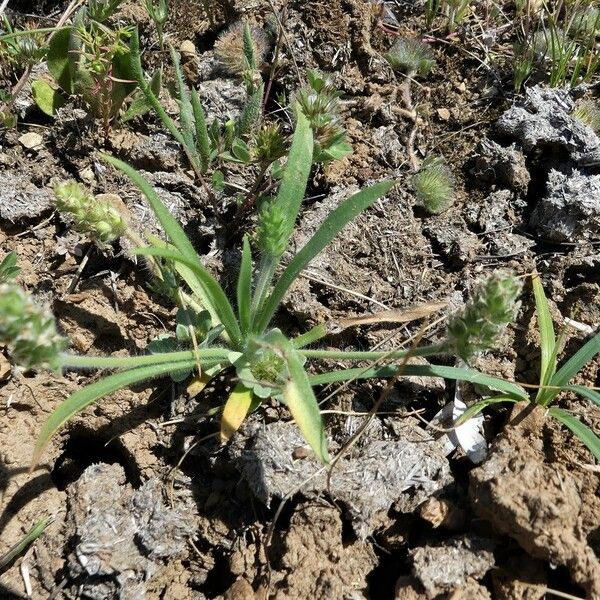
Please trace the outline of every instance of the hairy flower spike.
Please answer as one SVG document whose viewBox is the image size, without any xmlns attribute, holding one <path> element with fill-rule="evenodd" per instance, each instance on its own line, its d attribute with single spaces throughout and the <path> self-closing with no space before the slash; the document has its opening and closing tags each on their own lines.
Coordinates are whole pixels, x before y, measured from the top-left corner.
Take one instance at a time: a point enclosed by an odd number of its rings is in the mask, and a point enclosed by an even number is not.
<svg viewBox="0 0 600 600">
<path fill-rule="evenodd" d="M 258 27 L 248 25 L 241 21 L 234 24 L 222 34 L 216 42 L 214 48 L 216 58 L 223 68 L 232 75 L 243 76 L 249 70 L 258 70 L 266 58 L 269 47 L 269 40 L 265 31 Z M 249 64 L 248 57 L 255 63 Z"/>
<path fill-rule="evenodd" d="M 86 234 L 96 241 L 106 244 L 115 240 L 124 234 L 127 228 L 127 223 L 116 208 L 110 202 L 98 200 L 88 193 L 77 183 L 73 181 L 62 183 L 55 183 L 54 188 L 56 206 L 59 211 L 69 214 L 73 219 L 75 228 L 78 232 Z"/>
<path fill-rule="evenodd" d="M 590 127 L 597 135 L 600 134 L 600 107 L 597 102 L 591 99 L 578 101 L 572 113 L 572 117 L 573 117 L 582 123 Z"/>
<path fill-rule="evenodd" d="M 341 94 L 330 81 L 314 70 L 307 72 L 308 85 L 299 90 L 295 95 L 295 100 L 298 104 L 299 108 L 309 121 L 314 133 L 314 161 L 323 162 L 341 157 L 351 152 L 350 146 L 345 143 L 346 131 L 340 123 L 341 119 L 339 98 Z"/>
<path fill-rule="evenodd" d="M 12 284 L 0 284 L 0 343 L 7 345 L 10 353 L 16 362 L 28 369 L 37 366 L 46 366 L 57 371 L 60 367 L 59 354 L 67 345 L 66 339 L 59 335 L 56 330 L 55 319 L 49 311 L 33 303 L 31 299 L 19 286 Z"/>
<path fill-rule="evenodd" d="M 408 73 L 423 75 L 424 76 L 428 74 L 435 63 L 433 52 L 429 46 L 420 40 L 413 38 L 407 38 L 399 37 L 384 56 L 393 69 L 404 70 Z"/>
<path fill-rule="evenodd" d="M 286 149 L 285 138 L 278 124 L 267 124 L 257 130 L 254 136 L 254 154 L 257 161 L 267 163 L 271 163 L 285 155 Z"/>
<path fill-rule="evenodd" d="M 412 176 L 411 182 L 416 195 L 417 204 L 422 207 L 431 214 L 437 214 L 442 212 L 451 206 L 454 200 L 454 178 L 451 172 L 442 159 L 438 157 L 427 157 L 423 162 L 419 171 Z"/>
<path fill-rule="evenodd" d="M 506 325 L 515 319 L 518 306 L 517 299 L 521 291 L 522 283 L 511 274 L 501 273 L 495 273 L 479 285 L 466 305 L 449 319 L 447 327 L 447 336 L 449 345 L 456 354 L 467 361 L 475 354 L 492 348 Z"/>
<path fill-rule="evenodd" d="M 288 240 L 286 236 L 286 227 L 287 221 L 286 216 L 281 206 L 272 200 L 268 200 L 263 203 L 260 211 L 257 235 L 257 244 L 262 254 L 270 256 L 274 258 L 278 258 L 284 253 L 287 246 Z"/>
</svg>

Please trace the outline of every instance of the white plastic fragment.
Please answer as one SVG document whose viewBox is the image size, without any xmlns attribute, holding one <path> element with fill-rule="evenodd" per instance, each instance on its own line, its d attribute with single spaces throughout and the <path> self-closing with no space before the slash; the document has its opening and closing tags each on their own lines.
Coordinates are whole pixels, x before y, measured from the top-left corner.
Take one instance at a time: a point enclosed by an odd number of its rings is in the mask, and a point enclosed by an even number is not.
<svg viewBox="0 0 600 600">
<path fill-rule="evenodd" d="M 475 464 L 483 462 L 487 456 L 487 442 L 482 432 L 484 417 L 480 414 L 471 418 L 464 423 L 449 431 L 449 427 L 467 410 L 467 405 L 462 399 L 460 384 L 456 384 L 454 399 L 445 406 L 432 418 L 432 424 L 447 429 L 443 434 L 442 439 L 446 456 L 460 446 L 470 460 Z"/>
</svg>

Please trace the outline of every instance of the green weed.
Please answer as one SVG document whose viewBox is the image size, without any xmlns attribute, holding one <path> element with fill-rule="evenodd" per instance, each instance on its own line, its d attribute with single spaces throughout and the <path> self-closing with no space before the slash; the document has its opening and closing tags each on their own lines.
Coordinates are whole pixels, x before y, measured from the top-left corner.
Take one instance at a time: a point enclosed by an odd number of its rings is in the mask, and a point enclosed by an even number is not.
<svg viewBox="0 0 600 600">
<path fill-rule="evenodd" d="M 282 257 L 289 247 L 313 162 L 313 133 L 308 120 L 298 108 L 295 132 L 277 195 L 261 209 L 254 258 L 249 238 L 243 240 L 239 273 L 233 302 L 221 286 L 205 267 L 186 235 L 149 184 L 133 169 L 118 159 L 106 156 L 105 160 L 128 176 L 143 193 L 168 237 L 167 243 L 147 235 L 148 243 L 133 252 L 165 266 L 164 270 L 153 270 L 165 285 L 175 286 L 172 296 L 181 306 L 176 338 L 151 344 L 148 355 L 129 357 L 93 357 L 72 355 L 63 351 L 65 340 L 57 334 L 53 320 L 44 309 L 36 308 L 23 293 L 12 287 L 1 297 L 9 299 L 0 305 L 0 341 L 8 343 L 13 357 L 28 367 L 116 369 L 118 371 L 75 392 L 57 408 L 43 427 L 34 454 L 35 464 L 53 433 L 74 415 L 95 401 L 136 382 L 168 376 L 180 379 L 199 369 L 204 384 L 218 373 L 234 370 L 237 384 L 224 405 L 221 426 L 221 438 L 226 441 L 242 422 L 246 415 L 267 397 L 280 400 L 286 405 L 315 454 L 325 463 L 329 459 L 323 424 L 313 389 L 314 385 L 365 377 L 389 377 L 401 371 L 407 375 L 430 375 L 480 382 L 518 399 L 525 399 L 516 385 L 465 369 L 420 365 L 397 365 L 396 361 L 412 356 L 429 356 L 462 351 L 456 336 L 440 344 L 393 352 L 352 352 L 306 349 L 328 334 L 326 326 L 321 324 L 292 340 L 271 324 L 285 295 L 304 268 L 349 222 L 392 188 L 395 182 L 379 182 L 350 197 L 333 210 L 309 240 L 281 270 Z M 376 361 L 380 366 L 343 369 L 314 376 L 306 374 L 305 362 L 322 359 L 341 361 Z M 477 301 L 479 319 L 499 323 L 498 313 L 487 314 L 495 302 Z M 478 343 L 477 350 L 494 341 L 491 335 Z M 489 294 L 491 288 L 484 286 L 478 294 Z M 499 299 L 510 304 L 511 298 Z M 508 307 L 504 314 L 512 316 Z"/>
<path fill-rule="evenodd" d="M 527 400 L 546 409 L 548 416 L 554 418 L 571 430 L 589 449 L 597 460 L 600 460 L 600 438 L 573 414 L 553 405 L 562 392 L 572 392 L 600 406 L 600 393 L 594 389 L 570 383 L 577 373 L 581 371 L 600 351 L 600 333 L 595 334 L 573 355 L 558 368 L 558 357 L 565 340 L 563 333 L 556 337 L 547 299 L 538 275 L 534 275 L 532 282 L 540 340 L 541 357 L 539 379 L 539 386 L 535 395 L 531 397 L 526 393 Z M 504 395 L 490 395 L 470 406 L 455 424 L 459 425 L 480 412 L 489 405 L 516 401 L 515 399 Z"/>
</svg>

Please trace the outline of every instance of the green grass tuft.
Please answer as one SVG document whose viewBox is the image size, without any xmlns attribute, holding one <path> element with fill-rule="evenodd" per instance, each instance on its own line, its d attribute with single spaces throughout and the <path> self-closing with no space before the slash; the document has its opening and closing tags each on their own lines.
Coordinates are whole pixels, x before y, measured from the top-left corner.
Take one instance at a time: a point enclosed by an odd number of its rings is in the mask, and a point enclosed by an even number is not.
<svg viewBox="0 0 600 600">
<path fill-rule="evenodd" d="M 427 157 L 423 162 L 420 170 L 412 176 L 411 182 L 415 193 L 418 205 L 423 207 L 429 214 L 438 214 L 448 209 L 454 203 L 454 178 L 450 170 L 442 159 L 438 157 Z"/>
</svg>

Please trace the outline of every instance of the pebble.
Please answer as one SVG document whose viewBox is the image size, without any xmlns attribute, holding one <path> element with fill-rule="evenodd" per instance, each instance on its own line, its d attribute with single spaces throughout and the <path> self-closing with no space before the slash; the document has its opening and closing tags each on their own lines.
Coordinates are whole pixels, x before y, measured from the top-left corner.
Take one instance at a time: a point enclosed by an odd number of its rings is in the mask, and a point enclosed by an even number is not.
<svg viewBox="0 0 600 600">
<path fill-rule="evenodd" d="M 19 137 L 18 140 L 25 148 L 30 149 L 37 149 L 43 145 L 43 139 L 41 135 L 37 133 L 33 132 L 28 132 Z"/>
<path fill-rule="evenodd" d="M 180 47 L 180 51 L 183 55 L 192 56 L 196 55 L 196 48 L 194 44 L 191 40 L 185 40 L 181 43 Z"/>
<path fill-rule="evenodd" d="M 444 121 L 448 121 L 450 118 L 451 114 L 448 108 L 440 108 L 438 109 L 437 110 L 437 114 L 440 119 Z"/>
</svg>

